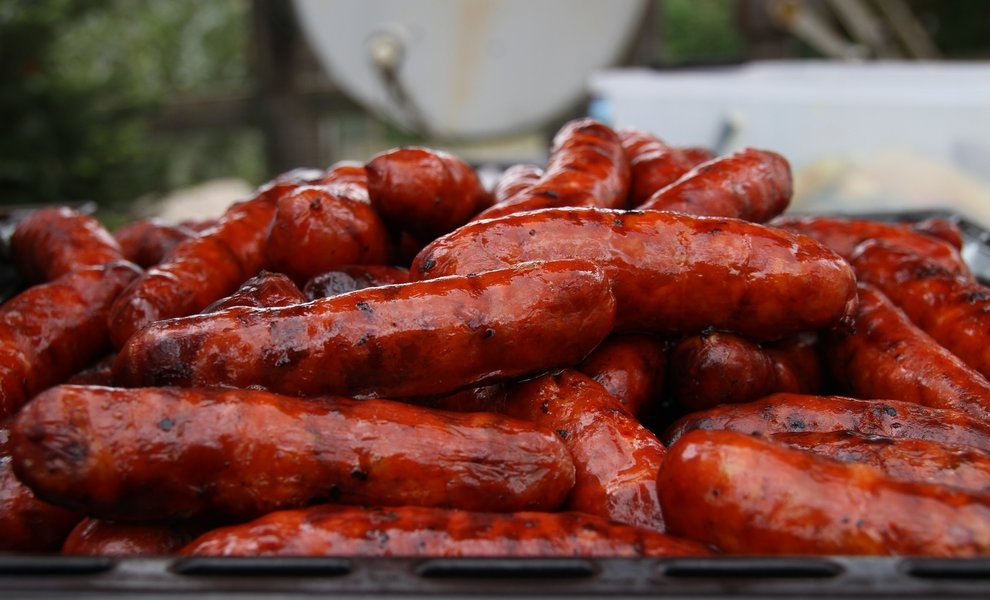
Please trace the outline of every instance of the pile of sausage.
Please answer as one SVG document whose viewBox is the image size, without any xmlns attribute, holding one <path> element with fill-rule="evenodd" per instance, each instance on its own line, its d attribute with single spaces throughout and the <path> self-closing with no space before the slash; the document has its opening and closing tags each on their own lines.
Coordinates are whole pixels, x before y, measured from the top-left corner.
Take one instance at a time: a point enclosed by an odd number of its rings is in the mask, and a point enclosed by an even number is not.
<svg viewBox="0 0 990 600">
<path fill-rule="evenodd" d="M 171 225 L 142 220 L 110 234 L 94 219 L 65 208 L 39 210 L 20 222 L 10 242 L 11 257 L 32 287 L 0 306 L 0 549 L 11 553 L 422 556 L 691 556 L 715 554 L 899 554 L 969 556 L 990 554 L 990 294 L 960 259 L 960 233 L 949 221 L 891 224 L 839 218 L 783 216 L 792 194 L 787 160 L 772 152 L 749 148 L 726 156 L 666 144 L 652 135 L 583 119 L 566 124 L 555 137 L 546 166 L 515 165 L 488 191 L 468 164 L 451 153 L 402 147 L 360 162 L 286 173 L 211 221 Z"/>
</svg>

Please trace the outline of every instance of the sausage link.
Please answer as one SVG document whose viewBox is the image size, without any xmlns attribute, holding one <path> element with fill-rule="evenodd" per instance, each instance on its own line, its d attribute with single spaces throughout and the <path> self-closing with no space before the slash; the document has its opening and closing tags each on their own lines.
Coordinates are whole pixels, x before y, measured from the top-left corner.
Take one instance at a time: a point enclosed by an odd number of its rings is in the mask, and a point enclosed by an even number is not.
<svg viewBox="0 0 990 600">
<path fill-rule="evenodd" d="M 517 164 L 506 169 L 495 185 L 493 192 L 494 205 L 502 204 L 510 200 L 518 194 L 535 184 L 544 176 L 544 170 L 539 166 L 528 164 Z"/>
<path fill-rule="evenodd" d="M 628 128 L 619 130 L 618 134 L 624 151 L 630 163 L 631 179 L 629 198 L 629 206 L 638 206 L 646 201 L 659 190 L 673 183 L 696 166 L 713 158 L 709 151 L 700 152 L 696 149 L 686 152 L 679 148 L 671 147 L 658 138 L 646 131 Z"/>
<path fill-rule="evenodd" d="M 669 452 L 660 470 L 657 486 L 671 533 L 713 545 L 729 554 L 917 555 L 952 557 L 978 556 L 990 554 L 990 498 L 944 486 L 895 480 L 864 464 L 845 464 L 747 435 L 723 431 L 695 431 L 685 435 Z"/>
<path fill-rule="evenodd" d="M 253 518 L 278 509 L 300 507 L 326 500 L 357 504 L 404 504 L 494 511 L 549 510 L 561 505 L 574 484 L 574 467 L 566 448 L 555 435 L 522 421 L 488 413 L 446 413 L 386 400 L 357 401 L 339 398 L 308 400 L 249 390 L 154 388 L 133 389 L 60 385 L 41 394 L 21 412 L 12 428 L 14 471 L 38 496 L 63 506 L 83 508 L 90 515 L 113 520 L 185 519 L 200 516 L 237 520 Z"/>
<path fill-rule="evenodd" d="M 180 552 L 186 555 L 268 556 L 347 556 L 370 557 L 400 556 L 485 557 L 574 557 L 707 556 L 712 552 L 700 544 L 651 530 L 612 523 L 598 517 L 574 512 L 554 513 L 526 512 L 498 514 L 409 507 L 363 509 L 349 507 L 319 506 L 301 510 L 276 512 L 248 524 L 215 530 L 200 537 Z"/>
<path fill-rule="evenodd" d="M 770 436 L 771 440 L 794 448 L 848 463 L 865 464 L 878 468 L 892 478 L 951 486 L 977 493 L 990 492 L 990 454 L 970 447 L 915 439 L 899 439 L 848 431 L 833 432 L 801 432 L 779 433 Z"/>
<path fill-rule="evenodd" d="M 153 219 L 136 220 L 113 231 L 113 236 L 119 244 L 124 258 L 144 268 L 148 268 L 160 263 L 176 245 L 185 240 L 198 235 L 196 231 L 181 225 L 172 225 Z"/>
<path fill-rule="evenodd" d="M 630 177 L 629 163 L 617 134 L 603 124 L 591 119 L 578 119 L 565 124 L 554 138 L 546 171 L 539 181 L 502 203 L 480 213 L 474 220 L 494 218 L 514 213 L 552 207 L 564 207 L 577 206 L 611 208 L 625 208 L 629 191 Z"/>
<path fill-rule="evenodd" d="M 860 398 L 894 398 L 936 408 L 954 409 L 990 422 L 990 382 L 914 325 L 905 314 L 880 292 L 866 284 L 859 284 L 859 304 L 855 332 L 831 332 L 823 337 L 823 350 L 837 384 L 844 392 Z"/>
<path fill-rule="evenodd" d="M 243 307 L 266 308 L 299 304 L 309 300 L 288 277 L 282 274 L 263 271 L 256 276 L 248 280 L 233 294 L 217 301 L 205 308 L 202 313 L 216 312 L 234 307 Z"/>
<path fill-rule="evenodd" d="M 334 163 L 327 171 L 315 184 L 328 188 L 331 193 L 367 203 L 371 203 L 368 188 L 368 178 L 364 163 L 357 161 L 345 160 Z"/>
<path fill-rule="evenodd" d="M 473 216 L 491 205 L 491 198 L 471 166 L 458 157 L 446 152 L 416 147 L 393 149 L 375 156 L 366 164 L 370 202 L 384 220 L 394 228 L 410 231 L 415 236 L 430 239 L 448 232 L 465 223 Z"/>
<path fill-rule="evenodd" d="M 990 452 L 990 424 L 955 410 L 931 408 L 908 402 L 892 400 L 864 400 L 834 396 L 820 396 L 779 393 L 751 403 L 725 405 L 684 416 L 668 428 L 660 438 L 669 447 L 691 430 L 728 430 L 742 433 L 767 435 L 776 433 L 810 431 L 819 432 L 850 431 L 896 438 L 920 439 L 952 444 L 972 446 Z"/>
<path fill-rule="evenodd" d="M 645 334 L 621 334 L 608 337 L 576 368 L 601 385 L 624 406 L 629 413 L 639 418 L 649 406 L 657 400 L 663 388 L 667 362 L 667 347 L 663 341 Z"/>
<path fill-rule="evenodd" d="M 100 556 L 162 556 L 174 554 L 209 529 L 206 526 L 184 522 L 174 523 L 123 523 L 103 520 L 88 517 L 83 519 L 72 531 L 63 544 L 61 553 L 65 555 Z"/>
<path fill-rule="evenodd" d="M 110 353 L 95 363 L 83 369 L 64 381 L 64 383 L 74 385 L 94 385 L 113 386 L 112 373 L 112 367 L 116 357 L 116 353 Z"/>
<path fill-rule="evenodd" d="M 99 266 L 83 268 L 66 274 L 51 282 L 34 286 L 0 306 L 0 418 L 12 415 L 35 394 L 68 378 L 106 354 L 109 349 L 107 318 L 112 301 L 141 273 L 138 267 L 126 261 L 118 261 Z"/>
<path fill-rule="evenodd" d="M 29 282 L 36 283 L 51 281 L 71 272 L 88 267 L 97 266 L 123 259 L 120 246 L 98 220 L 68 207 L 50 207 L 34 211 L 17 225 L 10 240 L 10 249 L 13 261 L 21 275 Z"/>
<path fill-rule="evenodd" d="M 733 219 L 706 218 L 658 211 L 631 212 L 588 208 L 568 208 L 537 211 L 468 224 L 428 245 L 415 259 L 410 270 L 412 280 L 455 274 L 466 274 L 531 260 L 552 260 L 556 258 L 583 258 L 599 264 L 610 278 L 617 303 L 617 329 L 647 331 L 664 335 L 699 332 L 709 327 L 738 333 L 757 340 L 780 339 L 800 332 L 829 327 L 852 317 L 856 294 L 854 273 L 843 259 L 811 239 L 764 226 Z"/>
<path fill-rule="evenodd" d="M 576 482 L 566 504 L 566 509 L 599 516 L 615 522 L 663 531 L 664 523 L 656 493 L 655 480 L 665 450 L 654 434 L 640 424 L 599 384 L 577 371 L 567 369 L 519 384 L 508 390 L 503 412 L 510 416 L 531 421 L 539 426 L 556 432 L 570 451 L 576 470 Z"/>
<path fill-rule="evenodd" d="M 948 219 L 934 217 L 911 224 L 911 228 L 915 231 L 940 239 L 952 245 L 956 250 L 961 251 L 963 246 L 963 234 L 958 224 Z"/>
<path fill-rule="evenodd" d="M 333 296 L 365 288 L 409 282 L 409 272 L 407 268 L 397 266 L 379 265 L 346 265 L 316 276 L 306 283 L 303 290 L 306 297 L 311 300 Z"/>
<path fill-rule="evenodd" d="M 122 350 L 114 367 L 115 382 L 128 386 L 153 385 L 261 387 L 275 392 L 306 396 L 329 394 L 349 396 L 405 397 L 446 393 L 465 387 L 538 373 L 547 369 L 576 364 L 610 332 L 614 323 L 614 300 L 603 272 L 587 261 L 565 260 L 542 263 L 529 263 L 479 274 L 365 289 L 300 305 L 267 309 L 242 308 L 155 323 L 135 335 Z"/>
</svg>

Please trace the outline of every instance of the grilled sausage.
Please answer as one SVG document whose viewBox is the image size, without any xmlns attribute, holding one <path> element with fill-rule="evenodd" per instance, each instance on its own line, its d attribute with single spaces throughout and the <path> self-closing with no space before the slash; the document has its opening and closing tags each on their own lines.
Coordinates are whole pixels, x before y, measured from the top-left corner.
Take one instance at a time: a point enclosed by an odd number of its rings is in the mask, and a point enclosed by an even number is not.
<svg viewBox="0 0 990 600">
<path fill-rule="evenodd" d="M 66 274 L 51 282 L 32 287 L 0 306 L 0 418 L 12 415 L 35 394 L 68 378 L 106 354 L 109 349 L 107 318 L 112 301 L 141 273 L 137 266 L 125 261 L 118 261 L 99 266 L 83 268 Z"/>
<path fill-rule="evenodd" d="M 112 374 L 112 367 L 116 357 L 116 353 L 110 353 L 97 362 L 66 379 L 64 383 L 74 385 L 96 385 L 109 386 L 113 385 Z"/>
<path fill-rule="evenodd" d="M 244 307 L 265 308 L 283 306 L 289 306 L 306 302 L 307 298 L 289 278 L 282 274 L 264 271 L 245 282 L 238 290 L 228 297 L 218 300 L 207 307 L 201 312 L 206 313 L 216 312 L 234 307 Z"/>
<path fill-rule="evenodd" d="M 11 438 L 15 472 L 38 496 L 63 506 L 84 508 L 88 514 L 112 520 L 184 519 L 202 515 L 232 520 L 253 518 L 277 509 L 302 507 L 326 499 L 346 503 L 438 506 L 489 511 L 548 510 L 562 504 L 574 483 L 574 466 L 564 445 L 553 434 L 522 421 L 487 413 L 446 413 L 391 401 L 330 398 L 307 400 L 248 390 L 155 388 L 133 389 L 59 385 L 39 395 L 17 416 Z"/>
<path fill-rule="evenodd" d="M 658 476 L 659 493 L 671 533 L 714 545 L 729 554 L 917 555 L 955 557 L 990 555 L 990 497 L 940 485 L 898 481 L 865 464 L 845 464 L 750 436 L 724 431 L 693 431 L 671 447 Z"/>
<path fill-rule="evenodd" d="M 782 213 L 789 205 L 792 194 L 792 179 L 789 163 L 781 155 L 768 151 L 749 148 L 702 163 L 673 183 L 657 191 L 644 202 L 638 205 L 639 210 L 665 210 L 681 212 L 694 215 L 738 218 L 753 222 L 765 222 Z"/>
<path fill-rule="evenodd" d="M 990 382 L 918 328 L 880 292 L 866 284 L 859 284 L 860 299 L 855 332 L 833 332 L 823 337 L 823 347 L 827 361 L 841 390 L 860 398 L 894 398 L 936 408 L 946 408 L 962 411 L 985 421 L 990 421 Z"/>
<path fill-rule="evenodd" d="M 529 164 L 517 164 L 506 169 L 497 182 L 492 193 L 495 206 L 507 202 L 523 191 L 535 184 L 544 176 L 544 170 L 540 167 Z"/>
<path fill-rule="evenodd" d="M 684 416 L 668 428 L 660 438 L 669 447 L 688 432 L 696 429 L 713 430 L 728 430 L 742 433 L 767 435 L 782 432 L 830 432 L 846 430 L 897 438 L 920 439 L 952 444 L 972 446 L 990 452 L 990 425 L 961 412 L 947 409 L 935 409 L 908 402 L 889 400 L 863 400 L 834 396 L 820 396 L 779 393 L 754 402 L 726 405 Z"/>
<path fill-rule="evenodd" d="M 215 530 L 200 537 L 182 550 L 185 555 L 267 556 L 348 556 L 371 557 L 396 556 L 492 557 L 573 557 L 700 556 L 712 554 L 706 547 L 691 541 L 672 537 L 656 531 L 611 523 L 598 517 L 573 512 L 557 513 L 522 512 L 510 514 L 479 513 L 414 507 L 379 508 L 368 509 L 332 506 L 320 506 L 302 510 L 277 512 L 247 524 Z"/>
<path fill-rule="evenodd" d="M 679 148 L 672 147 L 648 132 L 642 130 L 626 128 L 617 131 L 624 151 L 630 163 L 631 178 L 629 206 L 639 206 L 659 190 L 673 183 L 696 166 L 713 158 L 711 152 L 692 149 L 686 152 Z"/>
<path fill-rule="evenodd" d="M 940 239 L 950 244 L 957 250 L 961 251 L 963 246 L 963 234 L 957 223 L 947 219 L 934 217 L 911 224 L 911 228 L 915 231 Z"/>
<path fill-rule="evenodd" d="M 622 334 L 608 337 L 576 368 L 601 385 L 624 406 L 629 413 L 637 417 L 641 415 L 648 405 L 655 401 L 662 391 L 667 363 L 667 348 L 663 341 L 645 334 Z"/>
<path fill-rule="evenodd" d="M 320 298 L 333 296 L 365 288 L 409 282 L 409 270 L 403 267 L 382 265 L 347 265 L 316 276 L 307 282 L 303 290 L 308 299 L 313 300 Z"/>
<path fill-rule="evenodd" d="M 10 241 L 10 249 L 13 261 L 21 275 L 29 282 L 36 283 L 51 281 L 63 275 L 86 267 L 97 266 L 123 259 L 120 246 L 98 220 L 68 207 L 50 207 L 34 211 L 16 226 Z"/>
<path fill-rule="evenodd" d="M 833 432 L 796 432 L 772 434 L 769 439 L 787 446 L 848 463 L 865 464 L 878 468 L 892 478 L 913 481 L 933 483 L 961 488 L 975 493 L 990 492 L 990 454 L 967 446 L 948 444 L 925 440 L 893 438 L 848 431 Z"/>
<path fill-rule="evenodd" d="M 609 276 L 617 302 L 617 328 L 669 334 L 699 332 L 710 327 L 739 333 L 757 340 L 779 339 L 804 331 L 826 328 L 852 316 L 856 294 L 854 273 L 843 259 L 811 239 L 740 220 L 708 218 L 656 211 L 631 212 L 584 208 L 540 210 L 469 224 L 431 243 L 416 257 L 410 270 L 412 280 L 455 274 L 467 274 L 528 260 L 551 260 L 557 258 L 583 258 L 599 264 Z"/>
<path fill-rule="evenodd" d="M 173 225 L 153 219 L 142 219 L 125 225 L 113 231 L 113 236 L 119 244 L 124 258 L 144 268 L 148 268 L 160 263 L 175 246 L 185 240 L 198 235 L 196 231 L 181 225 Z"/>
<path fill-rule="evenodd" d="M 570 452 L 576 469 L 576 482 L 566 504 L 567 509 L 599 516 L 615 522 L 663 531 L 663 518 L 656 495 L 655 480 L 665 450 L 653 433 L 641 425 L 599 384 L 574 369 L 565 370 L 518 384 L 509 389 L 502 412 L 510 416 L 531 421 L 546 429 L 556 431 Z"/>
<path fill-rule="evenodd" d="M 625 208 L 630 180 L 629 164 L 617 134 L 606 126 L 591 119 L 578 119 L 565 124 L 554 138 L 546 171 L 538 182 L 507 200 L 480 213 L 475 219 L 489 219 L 518 212 L 553 207 L 586 206 L 608 208 Z"/>
<path fill-rule="evenodd" d="M 72 531 L 64 542 L 61 552 L 66 555 L 99 556 L 162 556 L 174 554 L 207 530 L 204 525 L 184 523 L 122 523 L 91 518 L 84 518 Z"/>
<path fill-rule="evenodd" d="M 279 393 L 308 396 L 325 395 L 399 397 L 439 394 L 493 381 L 515 378 L 579 362 L 613 329 L 614 301 L 603 271 L 583 260 L 564 260 L 542 263 L 530 263 L 484 273 L 366 289 L 300 305 L 268 309 L 234 308 L 227 311 L 155 323 L 135 335 L 120 353 L 114 367 L 115 382 L 128 386 L 153 385 L 261 387 Z"/>
</svg>

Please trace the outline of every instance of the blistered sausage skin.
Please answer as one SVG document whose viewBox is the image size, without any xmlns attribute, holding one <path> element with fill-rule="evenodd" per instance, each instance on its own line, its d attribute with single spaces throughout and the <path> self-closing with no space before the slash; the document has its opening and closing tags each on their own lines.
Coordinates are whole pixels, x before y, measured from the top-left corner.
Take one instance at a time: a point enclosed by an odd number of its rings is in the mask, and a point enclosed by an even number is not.
<svg viewBox="0 0 990 600">
<path fill-rule="evenodd" d="M 892 400 L 864 400 L 834 396 L 825 396 L 779 393 L 751 403 L 725 405 L 684 416 L 668 428 L 660 438 L 669 447 L 688 432 L 696 429 L 737 431 L 741 433 L 767 435 L 782 432 L 830 432 L 846 430 L 889 437 L 920 439 L 952 444 L 970 446 L 990 452 L 990 425 L 959 411 L 931 408 L 908 402 Z"/>
<path fill-rule="evenodd" d="M 878 468 L 892 478 L 951 486 L 977 493 L 990 492 L 990 453 L 967 446 L 948 444 L 925 440 L 886 437 L 847 431 L 833 432 L 796 432 L 772 434 L 769 439 L 787 446 L 848 463 L 866 464 Z"/>
<path fill-rule="evenodd" d="M 539 181 L 503 202 L 480 213 L 474 220 L 493 218 L 519 212 L 554 207 L 586 206 L 608 208 L 626 208 L 630 179 L 629 163 L 617 134 L 602 123 L 587 118 L 572 121 L 564 125 L 554 137 L 546 170 Z"/>
<path fill-rule="evenodd" d="M 94 556 L 162 556 L 174 554 L 208 529 L 204 525 L 191 525 L 185 522 L 175 523 L 122 523 L 86 517 L 72 531 L 66 539 L 60 552 L 65 555 Z"/>
<path fill-rule="evenodd" d="M 990 377 L 990 345 L 987 341 L 990 330 L 990 289 L 969 278 L 955 274 L 926 257 L 878 242 L 866 242 L 859 247 L 851 260 L 860 280 L 872 284 L 891 299 L 915 324 L 968 365 L 986 377 Z"/>
<path fill-rule="evenodd" d="M 83 268 L 66 274 L 51 282 L 31 287 L 0 306 L 0 419 L 12 415 L 35 394 L 68 378 L 106 354 L 109 349 L 107 320 L 110 308 L 115 299 L 141 273 L 138 267 L 126 261 L 118 261 L 99 266 Z"/>
<path fill-rule="evenodd" d="M 144 268 L 148 268 L 160 263 L 172 249 L 181 242 L 197 235 L 196 231 L 181 225 L 173 225 L 153 219 L 145 219 L 132 222 L 117 229 L 113 232 L 113 236 L 120 245 L 124 258 Z"/>
<path fill-rule="evenodd" d="M 135 335 L 122 350 L 114 367 L 115 382 L 128 386 L 154 385 L 259 387 L 281 393 L 307 396 L 324 395 L 399 397 L 439 394 L 496 380 L 510 379 L 577 363 L 611 331 L 614 323 L 614 300 L 603 271 L 586 261 L 565 260 L 540 263 L 529 263 L 473 275 L 371 288 L 293 306 L 265 309 L 242 308 L 155 323 Z"/>
<path fill-rule="evenodd" d="M 990 498 L 945 486 L 895 480 L 875 468 L 860 464 L 845 464 L 751 436 L 725 431 L 692 431 L 671 447 L 658 476 L 659 493 L 671 533 L 714 545 L 728 554 L 914 555 L 951 557 L 984 556 L 990 553 Z"/>
<path fill-rule="evenodd" d="M 655 136 L 646 131 L 626 128 L 617 131 L 624 151 L 629 160 L 631 173 L 631 181 L 629 197 L 629 205 L 635 207 L 643 203 L 659 190 L 673 183 L 696 166 L 713 158 L 711 152 L 694 149 L 687 152 L 680 148 L 671 147 Z"/>
<path fill-rule="evenodd" d="M 573 512 L 554 513 L 526 512 L 498 514 L 409 507 L 363 509 L 350 507 L 320 506 L 302 510 L 276 512 L 248 524 L 219 529 L 203 535 L 181 551 L 186 555 L 259 556 L 347 556 L 370 557 L 400 556 L 477 557 L 567 557 L 705 556 L 712 552 L 700 544 L 651 530 L 612 523 L 599 517 Z"/>
<path fill-rule="evenodd" d="M 831 332 L 823 337 L 824 354 L 839 388 L 849 394 L 861 398 L 894 398 L 936 408 L 955 409 L 990 423 L 990 382 L 914 325 L 905 314 L 880 292 L 867 284 L 859 284 L 859 305 L 854 332 Z"/>
<path fill-rule="evenodd" d="M 613 396 L 617 398 L 630 414 L 639 417 L 650 404 L 655 401 L 662 391 L 667 363 L 667 348 L 665 342 L 655 337 L 643 334 L 620 334 L 611 336 L 601 343 L 577 368 L 581 372 L 600 384 Z"/>
<path fill-rule="evenodd" d="M 303 291 L 308 299 L 313 300 L 319 298 L 328 297 L 370 287 L 403 283 L 409 283 L 409 270 L 404 267 L 384 265 L 346 265 L 316 276 L 306 283 Z"/>
<path fill-rule="evenodd" d="M 448 232 L 465 223 L 473 216 L 491 204 L 491 197 L 470 165 L 457 156 L 446 152 L 417 147 L 407 147 L 390 150 L 372 157 L 365 166 L 368 180 L 368 187 L 371 204 L 386 223 L 397 229 L 409 231 L 418 237 L 430 239 Z"/>
<path fill-rule="evenodd" d="M 12 428 L 11 444 L 16 474 L 40 497 L 67 507 L 82 507 L 88 514 L 112 520 L 182 519 L 202 516 L 243 521 L 278 509 L 303 507 L 324 500 L 356 504 L 403 504 L 494 511 L 549 510 L 561 505 L 574 484 L 574 467 L 566 448 L 554 434 L 522 421 L 488 413 L 447 413 L 386 400 L 302 399 L 249 390 L 157 388 L 130 389 L 61 385 L 42 393 L 20 413 Z"/>
<path fill-rule="evenodd" d="M 22 220 L 15 229 L 10 240 L 10 250 L 13 261 L 21 275 L 31 283 L 47 282 L 78 269 L 100 265 L 124 259 L 120 246 L 98 220 L 68 207 L 50 207 L 34 211 Z"/>
<path fill-rule="evenodd" d="M 855 278 L 848 263 L 810 238 L 739 220 L 700 217 L 657 211 L 632 212 L 587 208 L 545 209 L 468 224 L 430 244 L 415 259 L 409 271 L 413 280 L 449 275 L 472 273 L 529 260 L 551 260 L 557 258 L 581 258 L 595 262 L 605 270 L 617 299 L 617 329 L 647 331 L 663 334 L 696 333 L 710 327 L 739 333 L 758 340 L 778 339 L 802 332 L 829 327 L 851 317 L 855 304 Z"/>
<path fill-rule="evenodd" d="M 519 193 L 537 183 L 544 174 L 544 170 L 537 165 L 525 164 L 516 164 L 505 170 L 495 185 L 492 192 L 494 204 L 497 205 L 509 201 Z"/>
<path fill-rule="evenodd" d="M 665 451 L 656 436 L 636 421 L 626 409 L 599 384 L 572 368 L 557 372 L 511 386 L 506 393 L 505 403 L 500 412 L 513 417 L 530 421 L 548 430 L 555 431 L 570 451 L 576 470 L 576 483 L 566 503 L 566 509 L 599 516 L 615 522 L 663 531 L 663 516 L 656 496 L 655 477 Z"/>
<path fill-rule="evenodd" d="M 636 208 L 643 210 L 667 210 L 702 216 L 728 217 L 763 223 L 783 212 L 789 204 L 792 194 L 792 178 L 788 161 L 778 154 L 763 150 L 748 148 L 740 151 L 713 159 L 697 166 L 669 185 L 657 191 Z"/>
<path fill-rule="evenodd" d="M 309 301 L 301 290 L 284 274 L 263 271 L 256 276 L 248 280 L 232 294 L 211 304 L 201 312 L 205 313 L 216 312 L 234 307 L 250 307 L 261 308 L 293 305 Z"/>
</svg>

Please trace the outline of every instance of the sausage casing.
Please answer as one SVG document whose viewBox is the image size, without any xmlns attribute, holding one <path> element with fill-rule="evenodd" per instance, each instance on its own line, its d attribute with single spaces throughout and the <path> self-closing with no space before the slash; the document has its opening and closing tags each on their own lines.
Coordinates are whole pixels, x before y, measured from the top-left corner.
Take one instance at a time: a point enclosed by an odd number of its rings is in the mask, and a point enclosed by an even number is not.
<svg viewBox="0 0 990 600">
<path fill-rule="evenodd" d="M 66 539 L 62 547 L 62 554 L 86 556 L 161 556 L 174 554 L 205 531 L 205 527 L 197 524 L 193 525 L 185 522 L 173 523 L 122 523 L 91 518 L 87 517 L 78 523 Z"/>
<path fill-rule="evenodd" d="M 10 249 L 13 261 L 21 274 L 28 282 L 36 283 L 54 280 L 63 275 L 82 268 L 97 266 L 123 259 L 120 246 L 98 220 L 67 207 L 50 207 L 34 211 L 18 224 L 10 238 Z"/>
<path fill-rule="evenodd" d="M 232 294 L 211 304 L 201 312 L 206 313 L 216 312 L 234 307 L 248 307 L 261 308 L 293 305 L 302 303 L 308 300 L 291 279 L 282 274 L 263 271 L 256 276 L 248 280 Z"/>
<path fill-rule="evenodd" d="M 173 248 L 181 242 L 197 235 L 196 231 L 182 225 L 172 225 L 152 219 L 145 219 L 132 222 L 117 229 L 113 232 L 113 236 L 120 245 L 124 258 L 144 268 L 149 268 L 161 262 Z"/>
<path fill-rule="evenodd" d="M 679 148 L 672 147 L 648 132 L 636 129 L 621 129 L 617 131 L 624 151 L 630 162 L 631 179 L 629 202 L 631 206 L 639 206 L 659 190 L 673 183 L 700 163 L 710 160 L 713 156 L 709 153 L 685 152 Z"/>
<path fill-rule="evenodd" d="M 365 288 L 409 282 L 409 272 L 407 268 L 397 266 L 381 265 L 346 265 L 316 276 L 307 282 L 303 290 L 308 299 L 313 300 L 319 298 L 328 297 Z"/>
<path fill-rule="evenodd" d="M 542 178 L 544 171 L 541 167 L 529 164 L 517 164 L 506 169 L 494 186 L 492 193 L 495 206 L 510 200 L 519 193 L 535 184 Z"/>
<path fill-rule="evenodd" d="M 667 364 L 667 350 L 665 342 L 646 334 L 623 334 L 611 336 L 601 343 L 576 369 L 600 384 L 625 407 L 630 414 L 638 417 L 661 395 Z"/>
</svg>

